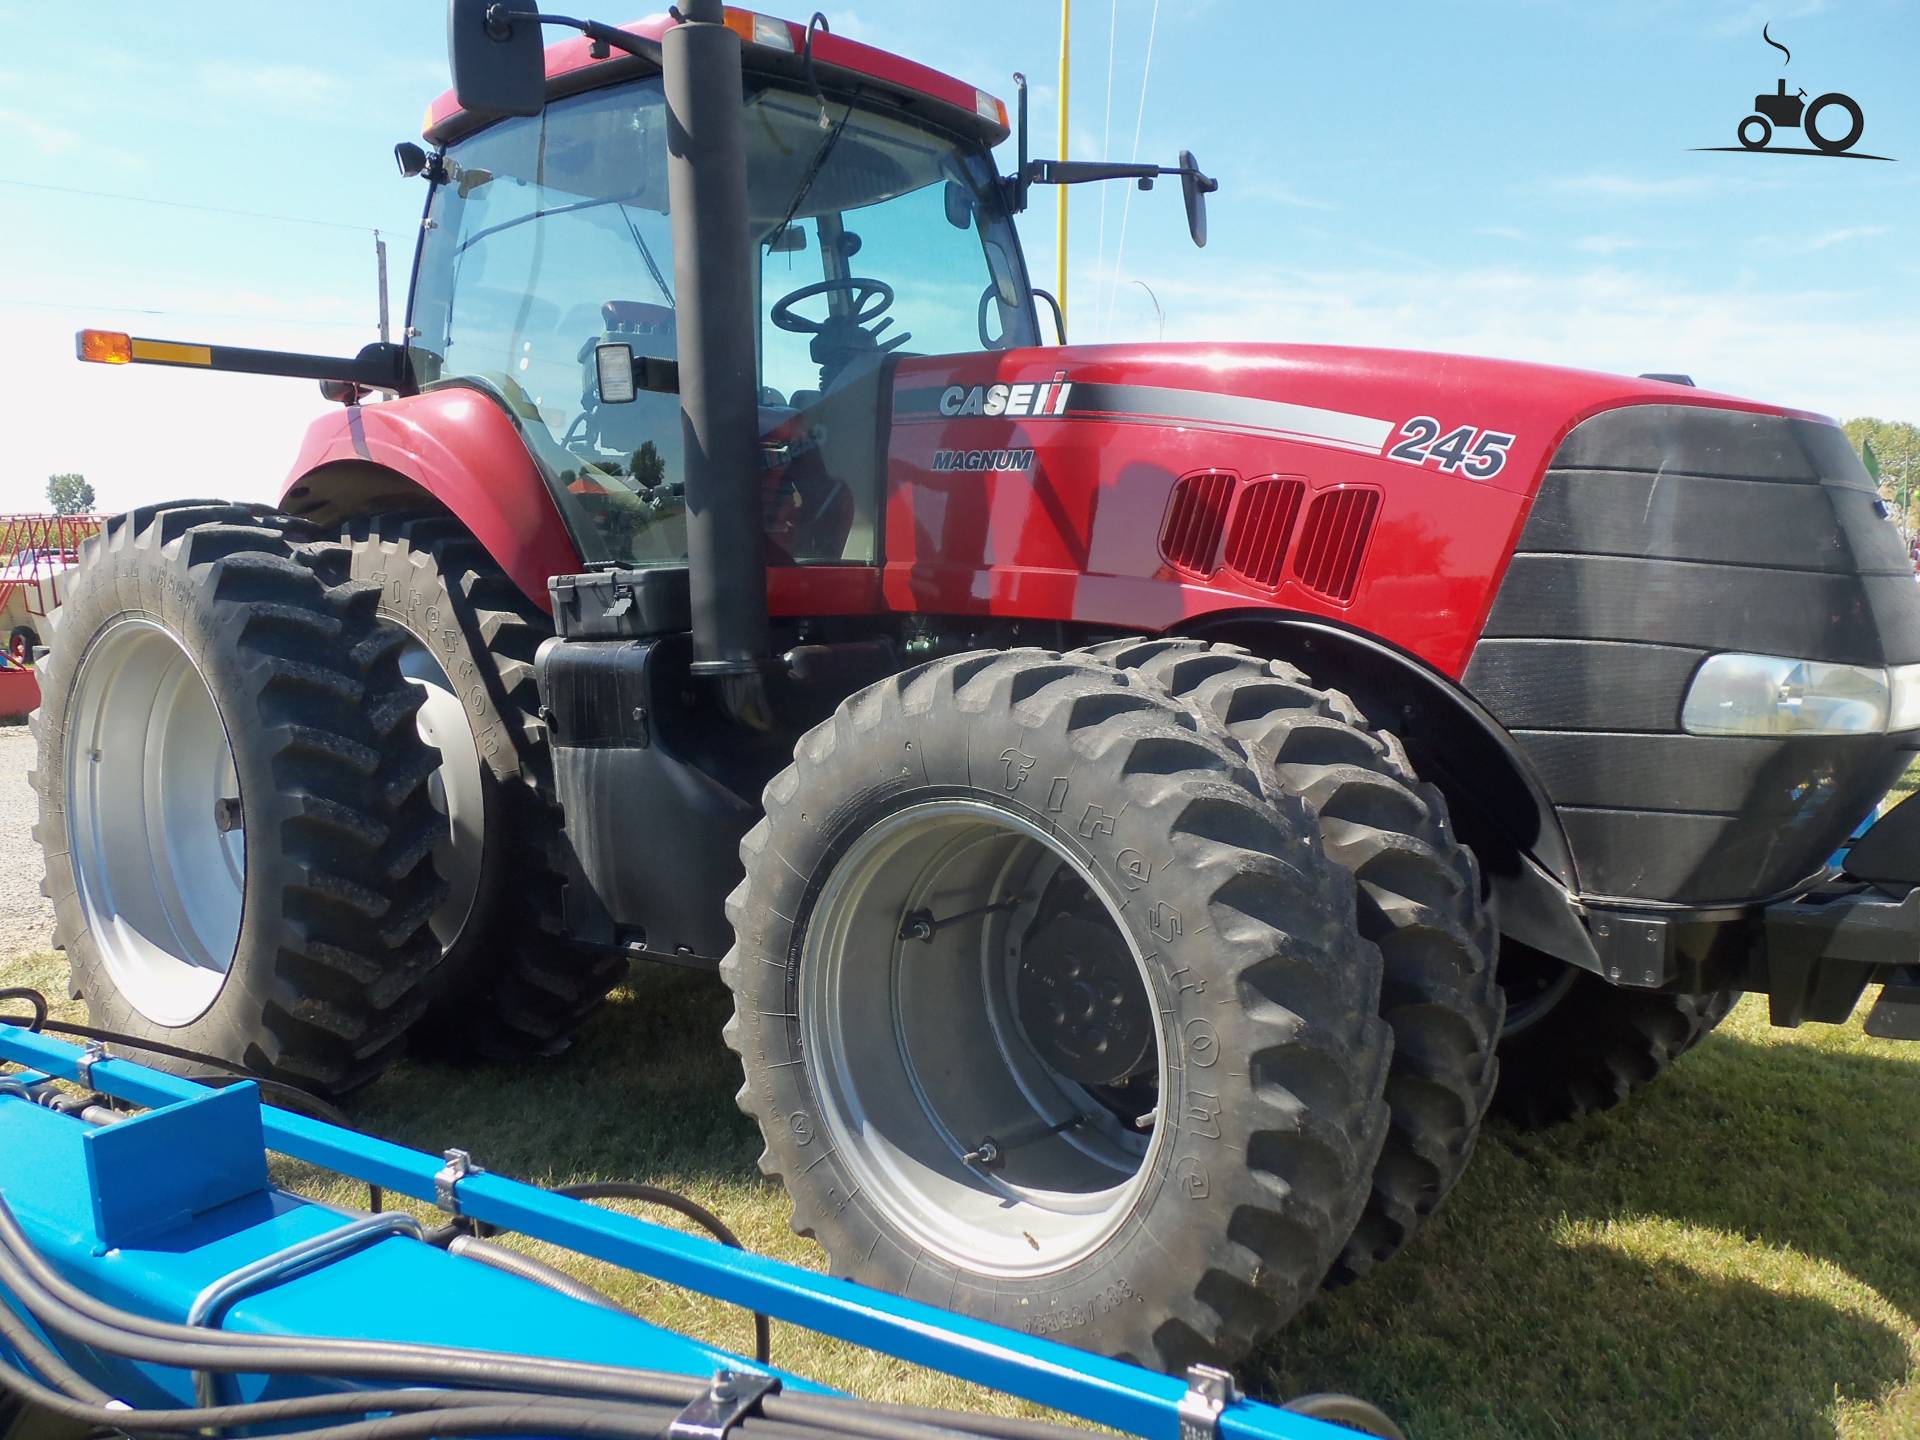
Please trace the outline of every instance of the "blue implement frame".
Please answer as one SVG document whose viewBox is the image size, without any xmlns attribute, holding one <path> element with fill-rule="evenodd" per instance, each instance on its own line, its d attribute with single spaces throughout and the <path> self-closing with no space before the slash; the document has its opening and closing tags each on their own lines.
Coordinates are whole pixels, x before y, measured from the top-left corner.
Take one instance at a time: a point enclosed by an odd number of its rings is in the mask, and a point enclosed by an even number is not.
<svg viewBox="0 0 1920 1440">
<path fill-rule="evenodd" d="M 244 1086 L 252 1112 L 222 1117 L 257 1147 L 427 1202 L 681 1287 L 1149 1440 L 1178 1440 L 1191 1433 L 1193 1394 L 1188 1382 L 740 1250 L 258 1102 L 253 1086 Z M 108 1095 L 152 1110 L 231 1094 L 115 1057 L 95 1058 L 53 1037 L 0 1024 L 0 1057 L 45 1076 L 84 1081 Z M 1221 1408 L 1211 1428 L 1223 1440 L 1333 1440 L 1353 1433 L 1256 1401 L 1234 1397 Z M 244 1177 L 259 1172 L 231 1136 L 212 1145 L 222 1166 Z M 92 1203 L 125 1227 L 141 1220 L 120 1215 L 124 1196 L 95 1196 Z M 389 1245 L 418 1243 L 389 1237 L 359 1256 L 370 1263 Z M 0 1158 L 0 1191 L 13 1189 L 8 1165 L 32 1161 Z M 0 1094 L 0 1107 L 33 1103 Z M 198 1157 L 175 1155 L 174 1163 L 192 1166 Z M 682 1355 L 677 1369 L 694 1364 Z"/>
</svg>

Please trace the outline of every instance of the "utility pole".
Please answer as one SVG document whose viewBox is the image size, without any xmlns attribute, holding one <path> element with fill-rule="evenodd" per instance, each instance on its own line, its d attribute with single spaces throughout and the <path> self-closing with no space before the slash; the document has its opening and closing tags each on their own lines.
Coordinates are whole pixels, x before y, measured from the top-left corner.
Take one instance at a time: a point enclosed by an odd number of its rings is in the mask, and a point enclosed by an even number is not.
<svg viewBox="0 0 1920 1440">
<path fill-rule="evenodd" d="M 378 299 L 378 320 L 379 338 L 382 345 L 390 342 L 387 254 L 386 245 L 377 228 L 373 233 L 376 256 Z"/>
<path fill-rule="evenodd" d="M 1059 110 L 1057 155 L 1063 160 L 1069 157 L 1070 26 L 1071 0 L 1061 0 L 1061 21 L 1059 67 Z M 1069 185 L 1058 188 L 1056 293 L 1063 323 L 1068 309 L 1068 259 Z"/>
</svg>

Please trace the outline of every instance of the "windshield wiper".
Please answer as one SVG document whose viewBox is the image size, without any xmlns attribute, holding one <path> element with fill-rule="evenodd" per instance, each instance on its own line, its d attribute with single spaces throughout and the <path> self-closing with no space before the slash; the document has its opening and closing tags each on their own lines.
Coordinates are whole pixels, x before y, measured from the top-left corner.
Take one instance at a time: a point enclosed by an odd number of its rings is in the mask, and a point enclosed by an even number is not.
<svg viewBox="0 0 1920 1440">
<path fill-rule="evenodd" d="M 633 239 L 654 282 L 664 296 L 670 309 L 676 308 L 675 298 L 653 254 L 633 221 L 629 207 L 623 204 L 620 212 L 630 234 Z"/>
<path fill-rule="evenodd" d="M 853 106 L 849 101 L 840 118 L 815 152 L 781 221 L 769 235 L 766 242 L 769 247 L 776 243 L 789 227 L 808 193 L 820 174 L 828 157 L 850 118 Z"/>
</svg>

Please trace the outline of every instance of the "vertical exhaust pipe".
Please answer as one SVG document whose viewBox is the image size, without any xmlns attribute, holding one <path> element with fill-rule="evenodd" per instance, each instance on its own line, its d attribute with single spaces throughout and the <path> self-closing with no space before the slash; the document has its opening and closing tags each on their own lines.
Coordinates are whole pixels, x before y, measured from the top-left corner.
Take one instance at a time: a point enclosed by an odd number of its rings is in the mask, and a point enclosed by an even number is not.
<svg viewBox="0 0 1920 1440">
<path fill-rule="evenodd" d="M 678 348 L 691 599 L 694 674 L 718 677 L 729 708 L 744 723 L 765 725 L 762 676 L 767 663 L 768 631 L 760 478 L 752 242 L 748 225 L 741 40 L 724 23 L 723 0 L 680 0 L 681 22 L 668 29 L 661 42 L 668 121 L 668 179 L 678 316 Z"/>
</svg>

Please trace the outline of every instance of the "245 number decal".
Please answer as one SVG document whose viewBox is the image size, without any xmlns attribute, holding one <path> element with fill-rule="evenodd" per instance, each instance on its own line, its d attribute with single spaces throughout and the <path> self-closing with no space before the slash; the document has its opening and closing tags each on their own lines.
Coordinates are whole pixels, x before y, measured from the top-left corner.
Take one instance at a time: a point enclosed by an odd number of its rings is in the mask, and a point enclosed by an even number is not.
<svg viewBox="0 0 1920 1440">
<path fill-rule="evenodd" d="M 1439 422 L 1430 416 L 1416 416 L 1405 422 L 1396 434 L 1397 443 L 1386 452 L 1389 458 L 1421 466 L 1431 459 L 1448 473 L 1460 472 L 1476 480 L 1490 480 L 1505 467 L 1508 448 L 1517 438 L 1510 434 L 1465 425 L 1443 432 Z"/>
</svg>

